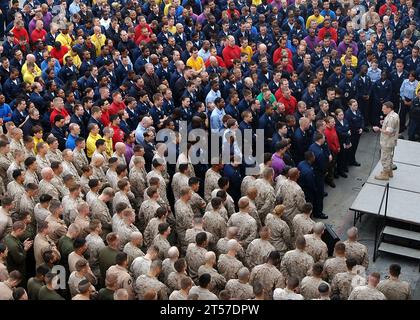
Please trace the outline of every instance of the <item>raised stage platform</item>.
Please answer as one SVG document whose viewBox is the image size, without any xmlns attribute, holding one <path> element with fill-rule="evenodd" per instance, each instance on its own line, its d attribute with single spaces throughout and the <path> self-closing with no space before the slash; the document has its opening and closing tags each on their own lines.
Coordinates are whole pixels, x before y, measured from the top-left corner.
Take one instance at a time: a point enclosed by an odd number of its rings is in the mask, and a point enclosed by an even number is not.
<svg viewBox="0 0 420 320">
<path fill-rule="evenodd" d="M 411 224 L 420 225 L 420 143 L 399 139 L 395 149 L 394 162 L 398 168 L 394 173 L 394 177 L 387 181 L 381 181 L 374 178 L 382 169 L 380 162 L 377 164 L 351 206 L 350 210 L 354 212 L 354 225 L 357 221 L 364 214 L 370 214 L 377 215 L 380 207 L 386 184 L 389 182 L 389 196 L 387 212 L 387 218 L 393 220 L 399 221 Z M 384 212 L 385 208 L 385 200 L 381 209 L 381 216 Z"/>
</svg>

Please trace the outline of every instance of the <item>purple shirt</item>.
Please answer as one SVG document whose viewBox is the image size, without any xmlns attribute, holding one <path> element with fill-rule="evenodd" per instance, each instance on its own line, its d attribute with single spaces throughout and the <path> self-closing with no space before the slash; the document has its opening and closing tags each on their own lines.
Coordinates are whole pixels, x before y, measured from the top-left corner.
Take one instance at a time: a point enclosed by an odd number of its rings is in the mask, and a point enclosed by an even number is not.
<svg viewBox="0 0 420 320">
<path fill-rule="evenodd" d="M 347 47 L 349 47 L 350 46 L 353 50 L 352 54 L 355 56 L 359 55 L 358 54 L 358 48 L 357 44 L 353 41 L 348 45 L 343 42 L 345 41 L 342 41 L 338 46 L 337 50 L 338 52 L 338 57 L 341 58 L 346 52 Z"/>
<path fill-rule="evenodd" d="M 52 13 L 48 12 L 47 13 L 43 15 L 44 29 L 48 31 L 51 23 L 53 19 Z"/>
<path fill-rule="evenodd" d="M 125 157 L 127 165 L 128 168 L 130 161 L 134 154 L 133 147 L 133 145 L 125 143 L 126 147 Z"/>
<path fill-rule="evenodd" d="M 272 157 L 272 167 L 274 171 L 274 175 L 273 179 L 274 179 L 283 172 L 283 171 L 285 167 L 286 166 L 284 161 L 283 160 L 278 154 L 274 153 Z"/>
<path fill-rule="evenodd" d="M 317 38 L 315 35 L 313 38 L 308 35 L 304 39 L 310 49 L 313 50 L 315 46 L 318 42 Z"/>
</svg>

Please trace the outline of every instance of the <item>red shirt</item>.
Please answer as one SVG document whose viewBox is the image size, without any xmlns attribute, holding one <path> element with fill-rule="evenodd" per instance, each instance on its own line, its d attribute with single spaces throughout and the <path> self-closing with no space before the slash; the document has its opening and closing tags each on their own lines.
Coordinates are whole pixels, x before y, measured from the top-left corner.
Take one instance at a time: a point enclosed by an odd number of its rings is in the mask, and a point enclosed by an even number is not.
<svg viewBox="0 0 420 320">
<path fill-rule="evenodd" d="M 274 94 L 277 101 L 281 101 L 279 100 L 282 99 L 283 96 L 281 88 L 280 88 L 276 90 L 275 94 Z"/>
<path fill-rule="evenodd" d="M 45 37 L 47 33 L 44 29 L 40 30 L 34 29 L 32 33 L 31 34 L 31 42 L 34 43 L 39 40 L 45 41 Z"/>
<path fill-rule="evenodd" d="M 282 55 L 282 50 L 286 50 L 288 54 L 288 57 L 289 61 L 292 61 L 293 55 L 290 49 L 286 48 L 278 48 L 274 51 L 273 56 L 273 62 L 274 64 L 278 64 L 281 63 Z"/>
<path fill-rule="evenodd" d="M 148 43 L 152 40 L 151 39 L 148 35 L 147 37 L 142 34 L 136 39 L 136 42 L 135 40 L 136 45 L 138 45 L 142 42 Z"/>
<path fill-rule="evenodd" d="M 61 46 L 61 49 L 59 50 L 55 49 L 57 48 L 52 48 L 50 52 L 51 56 L 57 59 L 62 66 L 63 64 L 63 59 L 64 55 L 68 52 L 69 49 L 65 46 Z"/>
<path fill-rule="evenodd" d="M 135 40 L 136 45 L 138 43 L 137 40 L 137 39 L 141 37 L 142 33 L 142 28 L 145 27 L 148 29 L 149 33 L 149 35 L 153 33 L 153 31 L 147 23 L 140 23 L 140 24 L 136 26 L 134 30 L 135 32 L 134 38 Z"/>
<path fill-rule="evenodd" d="M 121 111 L 124 110 L 125 110 L 126 106 L 124 102 L 123 101 L 119 103 L 114 102 L 110 105 L 109 112 L 110 115 L 117 114 Z"/>
<path fill-rule="evenodd" d="M 339 140 L 335 127 L 331 128 L 326 127 L 325 131 L 325 135 L 327 142 L 328 146 L 330 150 L 333 154 L 338 154 L 340 150 L 340 145 Z"/>
<path fill-rule="evenodd" d="M 11 31 L 13 33 L 14 37 L 14 42 L 15 44 L 19 44 L 19 40 L 22 38 L 26 39 L 27 43 L 29 43 L 29 37 L 28 33 L 25 28 L 20 28 L 19 30 L 15 27 L 13 27 Z"/>
<path fill-rule="evenodd" d="M 378 13 L 380 17 L 381 15 L 381 17 L 386 14 L 387 8 L 388 10 L 388 6 L 389 5 L 385 4 L 383 5 L 379 8 L 379 12 Z M 393 14 L 397 12 L 397 7 L 393 4 L 392 3 L 389 7 L 391 8 L 391 11 Z"/>
<path fill-rule="evenodd" d="M 65 118 L 69 116 L 69 114 L 65 108 L 63 107 L 61 111 L 60 111 L 56 109 L 55 109 L 51 112 L 50 119 L 50 123 L 53 124 L 54 124 L 54 120 L 55 116 L 59 115 L 63 115 Z"/>
<path fill-rule="evenodd" d="M 222 58 L 216 55 L 215 58 L 217 59 L 219 67 L 226 68 L 226 65 Z M 205 63 L 205 66 L 207 69 L 210 65 L 210 59 L 207 59 Z"/>
<path fill-rule="evenodd" d="M 227 68 L 229 68 L 233 67 L 233 59 L 240 59 L 241 51 L 241 50 L 239 46 L 236 45 L 232 47 L 230 46 L 225 47 L 222 52 L 223 58 Z"/>
<path fill-rule="evenodd" d="M 120 127 L 118 126 L 111 125 L 110 127 L 112 128 L 114 133 L 113 136 L 112 141 L 113 139 L 113 145 L 115 148 L 115 144 L 118 142 L 123 142 L 124 137 L 124 133 Z"/>
<path fill-rule="evenodd" d="M 110 115 L 109 110 L 107 111 L 103 111 L 102 109 L 102 114 L 100 119 L 101 121 L 104 125 L 104 126 L 108 126 L 110 123 Z"/>
<path fill-rule="evenodd" d="M 337 32 L 335 28 L 331 27 L 327 28 L 324 27 L 320 29 L 318 35 L 318 40 L 320 41 L 325 39 L 326 33 L 329 33 L 332 39 L 336 42 L 337 42 L 338 38 Z"/>
<path fill-rule="evenodd" d="M 282 95 L 277 101 L 283 103 L 285 107 L 285 112 L 287 115 L 291 115 L 294 114 L 295 111 L 297 106 L 297 102 L 296 98 L 292 96 L 291 95 L 289 99 Z"/>
</svg>

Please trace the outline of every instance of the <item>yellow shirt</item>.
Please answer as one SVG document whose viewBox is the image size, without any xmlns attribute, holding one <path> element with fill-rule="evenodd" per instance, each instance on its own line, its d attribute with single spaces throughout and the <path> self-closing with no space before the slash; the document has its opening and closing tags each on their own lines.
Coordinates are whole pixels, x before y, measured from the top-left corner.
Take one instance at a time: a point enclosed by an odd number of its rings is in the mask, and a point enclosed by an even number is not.
<svg viewBox="0 0 420 320">
<path fill-rule="evenodd" d="M 78 68 L 80 68 L 82 62 L 78 54 L 73 55 L 72 56 L 71 51 L 67 52 L 63 57 L 63 60 L 64 62 L 67 56 L 71 56 L 73 59 L 73 64 Z"/>
<path fill-rule="evenodd" d="M 90 133 L 86 142 L 87 154 L 88 157 L 91 158 L 96 149 L 96 144 L 95 144 L 97 140 L 102 139 L 101 135 L 97 134 L 96 135 L 92 135 L 92 133 Z"/>
<path fill-rule="evenodd" d="M 262 0 L 252 0 L 252 5 L 258 6 L 262 4 Z"/>
<path fill-rule="evenodd" d="M 199 71 L 204 69 L 202 68 L 206 68 L 205 67 L 203 59 L 199 56 L 195 59 L 192 57 L 191 57 L 187 60 L 187 64 L 186 65 L 190 67 L 195 71 Z"/>
<path fill-rule="evenodd" d="M 357 68 L 358 62 L 358 58 L 356 56 L 352 55 L 351 60 L 351 65 L 353 68 Z M 343 66 L 345 62 L 345 55 L 343 55 L 340 60 L 340 62 L 341 62 Z"/>
<path fill-rule="evenodd" d="M 174 35 L 176 32 L 176 26 L 171 26 L 173 27 L 169 27 L 168 30 L 170 32 Z"/>
<path fill-rule="evenodd" d="M 323 23 L 324 19 L 325 18 L 321 15 L 320 14 L 317 18 L 315 15 L 312 15 L 308 17 L 306 24 L 306 29 L 308 29 L 310 27 L 311 21 L 316 21 L 318 25 L 322 23 Z"/>
<path fill-rule="evenodd" d="M 415 92 L 417 96 L 418 91 L 419 93 L 420 87 L 420 82 L 417 87 Z"/>
<path fill-rule="evenodd" d="M 112 138 L 108 139 L 104 139 L 105 141 L 106 148 L 106 152 L 109 157 L 111 157 L 113 153 L 113 142 Z"/>
<path fill-rule="evenodd" d="M 242 46 L 240 47 L 241 49 L 241 53 L 246 53 L 248 57 L 248 62 L 250 63 L 252 59 L 253 54 L 253 50 L 252 50 L 251 46 L 246 46 L 248 47 L 244 48 Z"/>
<path fill-rule="evenodd" d="M 40 139 L 39 139 L 34 136 L 33 138 L 34 140 L 34 146 L 33 150 L 36 155 L 37 153 L 37 149 L 36 147 L 38 143 L 43 142 L 44 142 L 42 138 Z"/>
<path fill-rule="evenodd" d="M 65 34 L 61 33 L 56 37 L 56 41 L 60 42 L 63 46 L 66 46 L 69 50 L 71 49 L 73 40 L 69 34 Z"/>
<path fill-rule="evenodd" d="M 94 34 L 91 36 L 91 40 L 95 47 L 96 51 L 96 55 L 99 56 L 101 52 L 101 48 L 104 44 L 105 46 L 106 36 L 102 34 L 100 34 L 98 36 L 95 34 Z"/>
<path fill-rule="evenodd" d="M 25 72 L 27 73 L 23 74 L 23 80 L 24 82 L 32 85 L 34 83 L 35 79 L 35 75 L 30 72 Z"/>
<path fill-rule="evenodd" d="M 42 75 L 42 71 L 41 70 L 37 65 L 35 62 L 34 66 L 35 76 L 40 77 Z M 22 67 L 21 72 L 23 74 L 27 72 L 27 62 L 25 62 Z"/>
</svg>

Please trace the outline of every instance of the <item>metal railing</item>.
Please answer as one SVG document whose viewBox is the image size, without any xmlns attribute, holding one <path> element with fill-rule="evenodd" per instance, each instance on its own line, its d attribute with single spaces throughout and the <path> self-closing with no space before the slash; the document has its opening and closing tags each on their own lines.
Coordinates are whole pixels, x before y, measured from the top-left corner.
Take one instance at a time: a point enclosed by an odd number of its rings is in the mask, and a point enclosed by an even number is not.
<svg viewBox="0 0 420 320">
<path fill-rule="evenodd" d="M 387 213 L 388 204 L 389 192 L 389 184 L 388 182 L 385 186 L 380 205 L 378 212 L 378 219 L 380 219 L 376 225 L 375 232 L 374 252 L 373 255 L 373 262 L 377 261 L 376 260 L 378 248 L 380 244 L 380 240 L 382 232 L 385 226 Z M 384 201 L 385 199 L 385 207 L 383 217 L 381 220 L 381 211 Z"/>
</svg>

